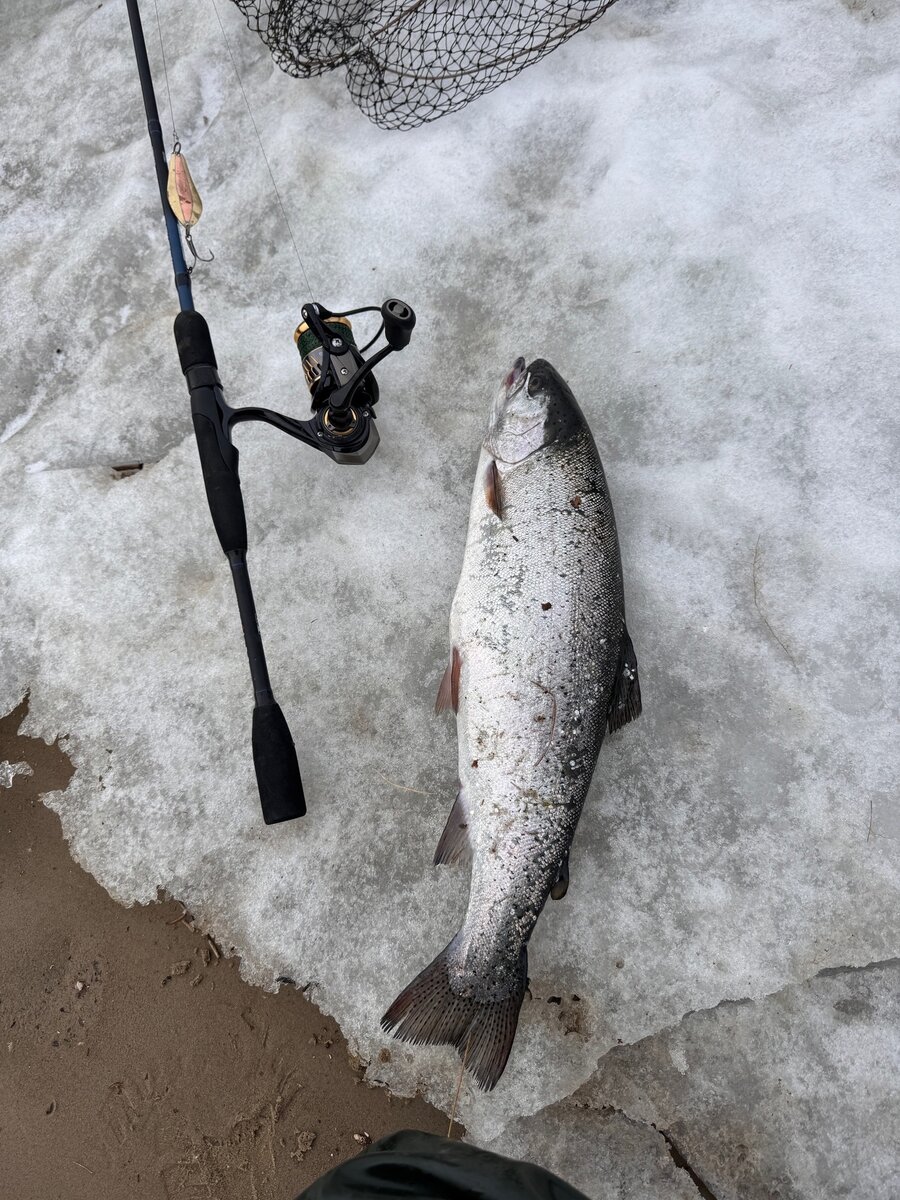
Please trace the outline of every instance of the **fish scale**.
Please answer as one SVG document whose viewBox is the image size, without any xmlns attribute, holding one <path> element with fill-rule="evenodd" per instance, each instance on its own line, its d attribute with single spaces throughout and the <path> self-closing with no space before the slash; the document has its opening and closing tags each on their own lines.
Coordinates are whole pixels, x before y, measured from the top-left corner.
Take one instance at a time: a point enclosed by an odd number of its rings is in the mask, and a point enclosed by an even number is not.
<svg viewBox="0 0 900 1200">
<path fill-rule="evenodd" d="M 451 609 L 451 661 L 437 705 L 457 709 L 460 791 L 437 850 L 436 863 L 472 859 L 469 901 L 463 925 L 449 945 L 396 1000 L 382 1022 L 405 1040 L 456 1045 L 481 1086 L 492 1088 L 506 1065 L 527 980 L 527 943 L 549 894 L 564 895 L 569 850 L 607 726 L 613 730 L 640 714 L 640 694 L 634 650 L 626 627 L 620 554 L 612 504 L 595 442 L 573 395 L 549 363 L 519 360 L 500 388 L 478 464 L 461 575 Z"/>
</svg>

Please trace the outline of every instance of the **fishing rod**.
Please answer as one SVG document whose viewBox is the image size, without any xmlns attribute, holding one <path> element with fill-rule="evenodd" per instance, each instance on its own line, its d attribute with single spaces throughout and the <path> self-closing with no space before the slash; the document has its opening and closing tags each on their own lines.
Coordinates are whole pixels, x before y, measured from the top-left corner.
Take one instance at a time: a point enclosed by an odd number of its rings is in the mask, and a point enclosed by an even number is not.
<svg viewBox="0 0 900 1200">
<path fill-rule="evenodd" d="M 408 346 L 416 319 L 413 309 L 402 300 L 388 299 L 383 304 L 334 313 L 317 301 L 301 306 L 302 320 L 294 334 L 311 400 L 312 417 L 301 421 L 261 406 L 232 407 L 226 402 L 207 320 L 194 308 L 191 274 L 181 241 L 181 228 L 196 261 L 190 230 L 202 207 L 177 139 L 170 160 L 166 156 L 158 109 L 137 0 L 126 1 L 180 309 L 173 325 L 177 350 L 190 395 L 192 418 L 212 521 L 231 570 L 254 691 L 252 751 L 264 822 L 272 824 L 304 816 L 306 806 L 295 746 L 285 718 L 272 690 L 247 564 L 248 536 L 238 464 L 239 454 L 231 439 L 234 426 L 246 421 L 262 421 L 327 455 L 338 465 L 358 465 L 367 462 L 379 444 L 374 408 L 380 393 L 372 370 L 386 357 Z M 349 318 L 359 313 L 381 313 L 381 326 L 373 339 L 361 348 L 357 347 Z M 362 356 L 383 336 L 386 344 L 367 359 Z"/>
</svg>

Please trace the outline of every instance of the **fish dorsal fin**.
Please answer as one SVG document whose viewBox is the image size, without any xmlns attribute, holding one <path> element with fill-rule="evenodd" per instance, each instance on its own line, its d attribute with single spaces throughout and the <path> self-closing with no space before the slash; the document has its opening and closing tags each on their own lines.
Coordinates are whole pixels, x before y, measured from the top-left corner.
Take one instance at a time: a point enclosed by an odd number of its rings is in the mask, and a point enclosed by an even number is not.
<svg viewBox="0 0 900 1200">
<path fill-rule="evenodd" d="M 448 665 L 440 683 L 435 704 L 435 712 L 439 713 L 452 707 L 454 712 L 458 712 L 459 702 L 459 688 L 461 668 L 461 656 L 455 644 L 452 649 L 451 661 Z"/>
<path fill-rule="evenodd" d="M 169 158 L 167 193 L 168 202 L 176 218 L 184 228 L 189 229 L 196 224 L 202 213 L 202 201 L 190 173 L 185 156 L 176 149 Z"/>
<path fill-rule="evenodd" d="M 460 788 L 435 852 L 434 865 L 455 864 L 471 857 L 471 845 L 469 837 L 469 814 L 464 791 Z"/>
<path fill-rule="evenodd" d="M 637 660 L 632 641 L 628 633 L 627 628 L 623 626 L 623 635 L 618 665 L 612 691 L 607 718 L 608 732 L 614 732 L 639 716 L 642 710 L 641 696 Z"/>
</svg>

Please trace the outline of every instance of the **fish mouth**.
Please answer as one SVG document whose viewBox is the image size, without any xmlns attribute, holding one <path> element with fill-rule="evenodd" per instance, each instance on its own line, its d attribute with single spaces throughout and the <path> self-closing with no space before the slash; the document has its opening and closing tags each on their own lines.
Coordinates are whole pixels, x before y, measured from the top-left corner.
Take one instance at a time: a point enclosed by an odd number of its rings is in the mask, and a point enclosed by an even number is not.
<svg viewBox="0 0 900 1200">
<path fill-rule="evenodd" d="M 525 357 L 519 356 L 515 360 L 510 370 L 503 376 L 491 409 L 484 446 L 496 459 L 502 459 L 495 444 L 497 432 L 501 425 L 509 403 L 523 388 L 528 386 L 528 374 Z"/>
<path fill-rule="evenodd" d="M 512 368 L 504 378 L 501 390 L 505 392 L 504 399 L 508 401 L 525 383 L 527 378 L 526 359 L 520 355 L 515 361 Z"/>
<path fill-rule="evenodd" d="M 586 424 L 581 409 L 566 382 L 547 360 L 539 358 L 526 365 L 525 358 L 519 357 L 502 379 L 492 406 L 489 423 L 483 446 L 496 462 L 515 465 L 551 444 L 564 442 L 584 429 Z"/>
</svg>

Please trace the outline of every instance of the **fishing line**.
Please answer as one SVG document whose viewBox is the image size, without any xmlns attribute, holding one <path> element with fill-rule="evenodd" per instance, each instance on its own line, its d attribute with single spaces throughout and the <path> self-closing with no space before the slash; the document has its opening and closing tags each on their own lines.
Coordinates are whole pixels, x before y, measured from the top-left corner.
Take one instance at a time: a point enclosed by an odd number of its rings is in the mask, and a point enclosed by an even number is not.
<svg viewBox="0 0 900 1200">
<path fill-rule="evenodd" d="M 279 207 L 287 229 L 305 282 L 308 296 L 313 294 L 307 273 L 294 236 L 293 231 L 278 189 L 245 89 L 221 19 L 216 0 L 211 0 L 222 35 L 229 58 L 254 130 L 261 153 L 266 166 Z"/>
<path fill-rule="evenodd" d="M 160 45 L 161 55 L 168 101 L 172 124 L 173 140 L 175 144 L 179 144 L 179 139 L 176 126 L 171 91 L 169 83 L 165 53 L 164 48 L 164 44 L 158 0 L 154 0 L 154 4 Z"/>
</svg>

